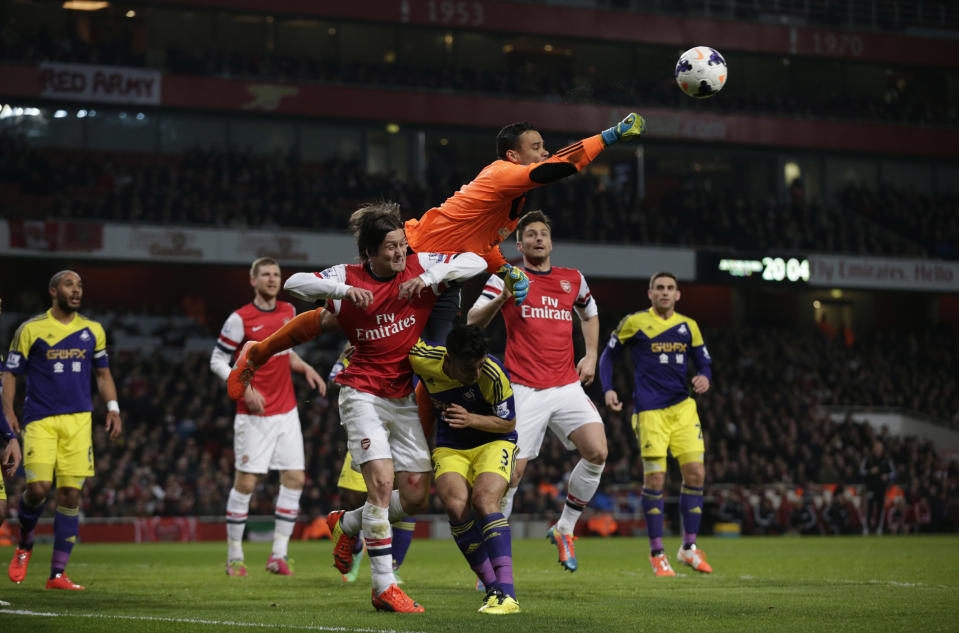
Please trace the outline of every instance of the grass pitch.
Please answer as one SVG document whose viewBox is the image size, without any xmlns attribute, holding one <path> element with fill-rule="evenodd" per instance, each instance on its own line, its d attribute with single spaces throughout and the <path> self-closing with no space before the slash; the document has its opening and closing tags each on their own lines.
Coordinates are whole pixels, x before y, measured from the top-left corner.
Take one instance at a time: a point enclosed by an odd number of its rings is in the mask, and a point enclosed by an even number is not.
<svg viewBox="0 0 959 633">
<path fill-rule="evenodd" d="M 423 633 L 442 632 L 469 633 L 502 629 L 556 633 L 693 631 L 697 633 L 752 631 L 829 633 L 903 631 L 959 631 L 959 536 L 948 536 L 702 539 L 700 543 L 716 571 L 708 577 L 676 565 L 677 578 L 654 578 L 648 563 L 646 539 L 586 538 L 576 541 L 580 569 L 572 575 L 556 564 L 556 549 L 544 540 L 521 540 L 514 543 L 516 583 L 522 614 L 490 617 L 476 612 L 483 594 L 474 590 L 474 578 L 453 541 L 415 540 L 402 571 L 406 591 L 427 609 L 424 615 L 381 614 L 371 609 L 368 561 L 355 584 L 345 584 L 331 566 L 330 541 L 290 543 L 297 575 L 277 578 L 263 570 L 270 544 L 248 543 L 245 550 L 251 577 L 230 579 L 223 572 L 225 544 L 81 544 L 76 548 L 68 571 L 74 580 L 88 587 L 83 593 L 43 590 L 52 547 L 39 544 L 26 579 L 19 587 L 0 577 L 0 599 L 12 605 L 0 607 L 0 631 L 13 633 L 137 631 L 218 633 L 224 631 L 317 631 Z M 4 568 L 12 555 L 12 548 L 1 548 L 0 559 Z M 672 562 L 679 539 L 667 539 Z"/>
</svg>

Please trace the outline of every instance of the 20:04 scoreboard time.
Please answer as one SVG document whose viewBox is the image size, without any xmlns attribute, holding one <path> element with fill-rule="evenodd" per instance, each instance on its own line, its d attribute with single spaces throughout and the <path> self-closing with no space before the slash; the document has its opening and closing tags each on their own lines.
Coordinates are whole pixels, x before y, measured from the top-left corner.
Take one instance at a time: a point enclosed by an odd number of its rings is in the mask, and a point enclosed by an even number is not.
<svg viewBox="0 0 959 633">
<path fill-rule="evenodd" d="M 725 282 L 744 281 L 790 285 L 795 284 L 804 284 L 810 280 L 810 261 L 804 256 L 784 256 L 777 254 L 770 254 L 754 256 L 741 254 L 697 253 L 698 278 L 704 281 Z"/>
</svg>

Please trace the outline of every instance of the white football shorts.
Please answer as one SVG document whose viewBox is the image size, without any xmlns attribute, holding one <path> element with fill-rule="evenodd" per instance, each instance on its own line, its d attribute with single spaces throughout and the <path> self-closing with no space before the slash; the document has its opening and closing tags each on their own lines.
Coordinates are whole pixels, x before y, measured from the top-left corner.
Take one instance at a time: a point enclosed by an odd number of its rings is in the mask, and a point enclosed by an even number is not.
<svg viewBox="0 0 959 633">
<path fill-rule="evenodd" d="M 347 444 L 355 468 L 373 459 L 392 459 L 394 471 L 422 473 L 431 472 L 432 467 L 429 449 L 419 418 L 415 394 L 400 398 L 384 398 L 343 385 L 340 389 L 339 398 L 340 419 L 347 432 Z"/>
<path fill-rule="evenodd" d="M 236 414 L 234 422 L 234 435 L 235 469 L 247 473 L 264 474 L 271 470 L 305 470 L 303 435 L 296 407 L 287 412 L 270 416 L 262 416 L 247 414 Z"/>
<path fill-rule="evenodd" d="M 569 438 L 573 432 L 584 424 L 597 422 L 602 424 L 602 419 L 594 404 L 585 392 L 578 381 L 564 386 L 540 389 L 512 383 L 516 413 L 516 429 L 518 436 L 518 459 L 533 459 L 537 457 L 545 437 L 547 425 L 569 451 L 576 447 Z"/>
</svg>

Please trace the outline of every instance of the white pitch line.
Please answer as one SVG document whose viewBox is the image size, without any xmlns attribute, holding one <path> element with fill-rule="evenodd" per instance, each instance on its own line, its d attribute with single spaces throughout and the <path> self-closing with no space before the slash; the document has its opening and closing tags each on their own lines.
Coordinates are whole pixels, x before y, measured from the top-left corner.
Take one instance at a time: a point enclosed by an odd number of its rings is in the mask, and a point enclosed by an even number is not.
<svg viewBox="0 0 959 633">
<path fill-rule="evenodd" d="M 275 624 L 182 618 L 147 616 L 115 615 L 102 614 L 41 612 L 17 609 L 0 609 L 0 614 L 23 615 L 41 617 L 73 617 L 111 619 L 196 624 L 204 624 L 218 626 L 282 629 L 358 633 L 424 633 L 411 631 L 401 631 L 394 629 L 379 629 L 300 625 Z"/>
</svg>

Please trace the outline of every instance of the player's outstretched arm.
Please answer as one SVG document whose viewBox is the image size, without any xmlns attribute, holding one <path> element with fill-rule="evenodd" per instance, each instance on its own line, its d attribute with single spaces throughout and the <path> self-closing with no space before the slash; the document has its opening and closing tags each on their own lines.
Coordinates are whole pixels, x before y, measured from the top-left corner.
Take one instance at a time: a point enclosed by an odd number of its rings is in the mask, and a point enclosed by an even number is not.
<svg viewBox="0 0 959 633">
<path fill-rule="evenodd" d="M 645 119 L 636 113 L 631 113 L 619 123 L 593 136 L 585 138 L 559 150 L 546 160 L 532 165 L 516 165 L 501 172 L 499 176 L 506 197 L 517 196 L 536 186 L 551 183 L 571 175 L 581 170 L 595 159 L 605 148 L 619 141 L 636 139 L 646 131 Z"/>
<path fill-rule="evenodd" d="M 120 435 L 122 431 L 122 423 L 119 406 L 117 402 L 117 393 L 115 383 L 111 373 L 109 367 L 100 367 L 96 369 L 96 380 L 99 393 L 107 405 L 106 428 L 110 438 L 114 439 Z"/>
</svg>

